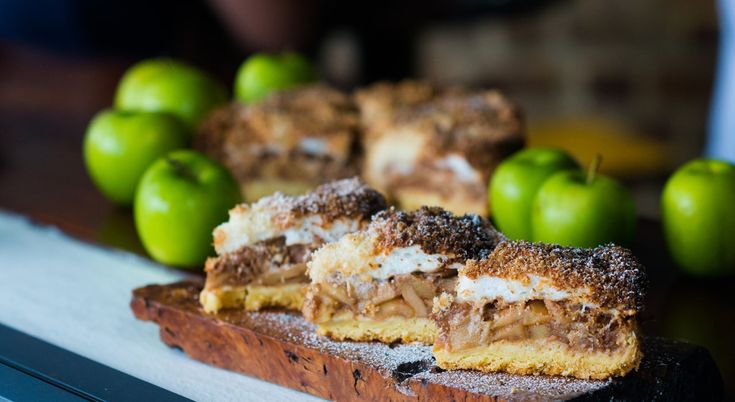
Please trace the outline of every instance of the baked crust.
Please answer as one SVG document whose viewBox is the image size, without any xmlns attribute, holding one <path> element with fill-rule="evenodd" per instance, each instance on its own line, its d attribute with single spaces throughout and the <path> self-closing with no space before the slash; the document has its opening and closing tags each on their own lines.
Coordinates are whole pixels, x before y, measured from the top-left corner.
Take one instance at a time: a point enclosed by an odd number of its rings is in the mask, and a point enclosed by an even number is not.
<svg viewBox="0 0 735 402">
<path fill-rule="evenodd" d="M 574 350 L 559 341 L 539 340 L 520 342 L 510 342 L 500 341 L 487 346 L 455 351 L 444 348 L 433 348 L 433 354 L 439 367 L 447 370 L 468 369 L 490 372 L 504 372 L 523 375 L 552 375 L 571 376 L 584 379 L 604 379 L 616 376 L 622 376 L 639 366 L 642 355 L 640 348 L 640 341 L 635 333 L 630 333 L 624 342 L 624 346 L 614 351 L 584 351 Z"/>
<path fill-rule="evenodd" d="M 193 143 L 194 148 L 219 161 L 223 161 L 225 157 L 225 150 L 224 145 L 227 138 L 235 128 L 239 115 L 245 110 L 246 106 L 238 102 L 234 102 L 214 108 L 209 114 L 200 124 L 197 134 L 194 136 Z"/>
<path fill-rule="evenodd" d="M 261 285 L 229 286 L 213 289 L 205 289 L 200 293 L 199 300 L 205 312 L 216 312 L 222 309 L 243 308 L 248 311 L 257 311 L 265 308 L 274 307 L 296 310 L 300 310 L 303 302 L 306 283 L 290 283 L 279 285 Z"/>
<path fill-rule="evenodd" d="M 317 329 L 318 334 L 337 340 L 370 341 L 377 341 L 385 343 L 395 343 L 393 342 L 432 344 L 436 335 L 436 327 L 432 320 L 427 318 L 414 318 L 393 317 L 382 320 L 347 318 L 326 322 L 319 325 Z"/>
</svg>

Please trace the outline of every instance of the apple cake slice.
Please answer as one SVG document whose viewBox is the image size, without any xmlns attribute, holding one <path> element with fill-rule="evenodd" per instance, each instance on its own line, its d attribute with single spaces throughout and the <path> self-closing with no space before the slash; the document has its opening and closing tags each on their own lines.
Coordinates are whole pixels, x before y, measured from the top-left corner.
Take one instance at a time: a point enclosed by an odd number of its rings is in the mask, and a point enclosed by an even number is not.
<svg viewBox="0 0 735 402">
<path fill-rule="evenodd" d="M 457 268 L 463 265 L 467 259 L 483 258 L 489 254 L 502 237 L 488 221 L 476 215 L 455 216 L 443 209 L 424 207 L 415 212 L 403 212 L 392 208 L 377 214 L 366 229 L 345 236 L 336 242 L 327 244 L 314 253 L 308 264 L 308 274 L 312 281 L 307 290 L 303 310 L 306 319 L 317 324 L 319 333 L 337 339 L 370 340 L 432 343 L 437 330 L 430 317 L 433 299 L 443 291 L 451 291 L 454 287 Z"/>
<path fill-rule="evenodd" d="M 195 139 L 195 147 L 221 162 L 230 170 L 241 185 L 241 190 L 246 201 L 252 202 L 278 191 L 293 195 L 302 194 L 325 182 L 353 176 L 358 173 L 358 143 L 359 117 L 355 106 L 350 97 L 334 89 L 321 85 L 311 85 L 271 94 L 258 103 L 246 105 L 235 102 L 214 111 L 202 125 Z"/>
<path fill-rule="evenodd" d="M 361 229 L 367 226 L 372 215 L 386 207 L 384 197 L 357 178 L 336 181 L 319 186 L 312 192 L 302 196 L 287 196 L 279 193 L 266 197 L 251 205 L 243 204 L 231 209 L 229 221 L 216 228 L 214 232 L 214 244 L 218 257 L 208 259 L 205 265 L 206 279 L 204 288 L 200 295 L 200 301 L 205 311 L 215 312 L 223 308 L 236 308 L 243 307 L 248 310 L 256 310 L 266 307 L 301 308 L 304 287 L 309 283 L 306 274 L 306 264 L 312 252 L 325 243 L 337 240 L 344 235 Z"/>
<path fill-rule="evenodd" d="M 436 98 L 446 91 L 424 81 L 410 80 L 404 80 L 396 83 L 386 82 L 380 82 L 365 88 L 358 89 L 355 93 L 354 98 L 360 112 L 360 122 L 365 127 L 375 127 L 390 120 L 397 112 L 426 103 Z"/>
<path fill-rule="evenodd" d="M 628 250 L 615 246 L 602 246 L 592 249 L 582 249 L 515 241 L 500 243 L 486 260 L 469 261 L 460 271 L 454 294 L 442 294 L 436 301 L 432 315 L 439 329 L 433 351 L 439 366 L 445 369 L 473 369 L 485 371 L 502 371 L 519 374 L 539 374 L 572 376 L 580 378 L 602 379 L 625 374 L 638 366 L 642 356 L 636 316 L 642 310 L 646 278 L 644 270 Z"/>
<path fill-rule="evenodd" d="M 519 110 L 496 90 L 470 92 L 458 90 L 437 93 L 429 88 L 417 87 L 409 88 L 418 93 L 407 101 L 402 98 L 403 91 L 395 89 L 392 99 L 388 90 L 376 91 L 370 96 L 363 94 L 358 100 L 365 121 L 366 116 L 375 116 L 365 128 L 363 143 L 365 154 L 362 174 L 366 181 L 404 209 L 411 210 L 423 205 L 440 206 L 457 214 L 468 213 L 487 215 L 487 186 L 489 178 L 495 167 L 502 159 L 522 147 L 524 141 L 522 120 Z"/>
</svg>

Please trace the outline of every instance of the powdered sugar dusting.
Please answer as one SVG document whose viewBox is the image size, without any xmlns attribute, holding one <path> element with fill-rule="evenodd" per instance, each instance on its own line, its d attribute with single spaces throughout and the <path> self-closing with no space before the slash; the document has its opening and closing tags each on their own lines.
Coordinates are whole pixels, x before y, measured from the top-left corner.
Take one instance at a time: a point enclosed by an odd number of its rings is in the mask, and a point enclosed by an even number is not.
<svg viewBox="0 0 735 402">
<path fill-rule="evenodd" d="M 357 178 L 350 178 L 322 184 L 312 191 L 302 196 L 290 196 L 279 192 L 261 199 L 251 205 L 245 204 L 238 205 L 229 211 L 230 219 L 216 228 L 214 232 L 214 244 L 218 255 L 234 252 L 244 246 L 285 235 L 287 245 L 320 243 L 334 241 L 345 234 L 356 231 L 368 223 L 372 215 L 386 207 L 386 201 L 382 195 Z"/>
<path fill-rule="evenodd" d="M 412 381 L 430 382 L 464 390 L 471 393 L 487 395 L 503 395 L 505 400 L 558 400 L 567 399 L 602 388 L 612 381 L 582 380 L 568 377 L 528 376 L 513 375 L 504 373 L 488 373 L 460 370 L 453 371 L 431 372 L 422 372 L 412 377 Z"/>
<path fill-rule="evenodd" d="M 323 336 L 317 335 L 315 326 L 309 323 L 296 313 L 278 312 L 248 312 L 249 319 L 248 326 L 257 331 L 293 343 L 316 349 L 322 352 L 342 358 L 363 363 L 387 375 L 391 375 L 401 364 L 425 360 L 433 361 L 430 347 L 416 344 L 404 344 L 390 345 L 373 342 L 346 342 L 335 341 Z"/>
<path fill-rule="evenodd" d="M 377 232 L 377 240 L 381 249 L 391 250 L 397 247 L 410 247 L 418 244 L 423 251 L 429 254 L 454 254 L 462 260 L 486 258 L 490 253 L 505 237 L 493 227 L 489 221 L 477 215 L 471 214 L 456 216 L 449 212 L 438 207 L 422 207 L 416 211 L 406 212 L 391 208 L 376 214 L 370 224 L 369 229 Z"/>
<path fill-rule="evenodd" d="M 464 390 L 468 392 L 484 395 L 501 396 L 509 400 L 533 400 L 566 399 L 605 387 L 610 381 L 583 380 L 565 377 L 531 376 L 524 376 L 501 373 L 486 373 L 462 370 L 446 371 L 436 368 L 430 346 L 415 344 L 388 345 L 374 342 L 339 342 L 316 334 L 314 326 L 295 313 L 273 312 L 246 313 L 248 327 L 288 342 L 319 350 L 321 352 L 365 364 L 387 376 L 392 376 L 396 381 L 397 388 L 407 394 L 412 394 L 412 386 L 431 383 Z M 406 366 L 416 368 L 415 372 L 402 372 L 401 369 Z"/>
<path fill-rule="evenodd" d="M 483 396 L 495 397 L 505 400 L 561 400 L 602 389 L 617 380 L 597 381 L 563 377 L 533 376 L 524 376 L 501 373 L 486 373 L 460 370 L 446 371 L 437 368 L 431 353 L 431 347 L 417 344 L 391 345 L 373 342 L 339 342 L 316 334 L 315 327 L 297 313 L 272 311 L 250 312 L 239 310 L 223 310 L 212 316 L 203 312 L 197 300 L 201 285 L 197 283 L 182 282 L 166 286 L 151 286 L 135 290 L 135 298 L 142 298 L 147 306 L 153 303 L 165 308 L 173 309 L 216 321 L 221 325 L 232 325 L 245 328 L 294 346 L 309 348 L 353 362 L 358 362 L 394 381 L 396 390 L 410 396 L 420 392 L 427 392 L 422 387 L 429 385 L 452 388 Z M 661 350 L 651 351 L 651 341 L 644 344 L 645 356 L 658 355 L 672 355 L 673 346 L 665 346 Z M 653 363 L 642 362 L 642 367 L 652 364 L 666 366 L 670 361 L 660 358 Z"/>
<path fill-rule="evenodd" d="M 291 219 L 307 215 L 320 214 L 327 222 L 342 217 L 369 219 L 374 213 L 385 208 L 387 203 L 381 194 L 368 186 L 357 177 L 353 178 L 333 181 L 319 186 L 312 191 L 302 196 L 288 196 L 278 193 L 260 200 L 256 204 L 266 205 L 276 211 L 277 219 Z"/>
</svg>

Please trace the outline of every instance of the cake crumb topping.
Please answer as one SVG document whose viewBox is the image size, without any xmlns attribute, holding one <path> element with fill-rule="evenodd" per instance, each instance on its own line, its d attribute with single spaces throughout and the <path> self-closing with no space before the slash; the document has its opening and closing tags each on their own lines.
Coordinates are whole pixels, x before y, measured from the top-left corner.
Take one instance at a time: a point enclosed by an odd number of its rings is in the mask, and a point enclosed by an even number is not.
<svg viewBox="0 0 735 402">
<path fill-rule="evenodd" d="M 479 259 L 486 258 L 499 243 L 506 238 L 494 228 L 488 220 L 473 214 L 457 216 L 439 207 L 422 207 L 418 210 L 411 212 L 400 211 L 393 208 L 377 213 L 369 227 L 378 233 L 377 242 L 379 248 L 388 249 L 418 245 L 428 254 L 451 254 L 462 259 Z"/>
<path fill-rule="evenodd" d="M 555 287 L 564 290 L 575 290 L 581 288 L 589 288 L 590 292 L 587 297 L 593 302 L 607 308 L 622 308 L 634 313 L 643 309 L 647 280 L 645 269 L 637 260 L 629 250 L 612 244 L 590 248 L 577 248 L 546 244 L 532 243 L 525 241 L 504 241 L 499 244 L 486 260 L 469 261 L 461 274 L 471 279 L 476 279 L 484 275 L 529 282 L 529 275 L 537 275 L 549 279 Z"/>
<path fill-rule="evenodd" d="M 425 152 L 430 156 L 456 153 L 464 156 L 473 167 L 484 169 L 495 164 L 499 156 L 505 154 L 509 150 L 517 150 L 523 145 L 524 122 L 520 109 L 497 90 L 485 90 L 483 91 L 456 91 L 409 109 L 402 110 L 396 113 L 392 123 L 394 127 L 412 128 L 431 135 Z"/>
<path fill-rule="evenodd" d="M 384 196 L 356 177 L 352 178 L 334 181 L 320 185 L 313 191 L 301 196 L 289 196 L 279 193 L 262 199 L 255 204 L 259 207 L 267 207 L 275 211 L 274 216 L 286 226 L 295 219 L 308 215 L 320 214 L 326 223 L 341 218 L 356 218 L 369 220 L 373 214 L 386 208 L 386 202 Z"/>
</svg>

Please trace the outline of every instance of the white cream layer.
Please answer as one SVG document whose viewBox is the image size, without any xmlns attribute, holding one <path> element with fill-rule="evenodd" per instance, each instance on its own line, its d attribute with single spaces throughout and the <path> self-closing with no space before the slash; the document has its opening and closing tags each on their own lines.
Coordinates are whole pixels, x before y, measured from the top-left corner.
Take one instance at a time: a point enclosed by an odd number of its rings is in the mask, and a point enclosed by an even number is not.
<svg viewBox="0 0 735 402">
<path fill-rule="evenodd" d="M 369 284 L 374 280 L 385 280 L 394 276 L 410 274 L 416 272 L 430 273 L 440 270 L 452 256 L 438 253 L 432 254 L 425 252 L 419 244 L 406 247 L 392 247 L 387 250 L 378 244 L 378 235 L 372 228 L 343 236 L 340 240 L 326 244 L 312 254 L 311 259 L 308 263 L 308 274 L 313 282 L 325 282 L 335 278 L 349 281 L 356 286 L 360 284 Z M 448 266 L 453 269 L 459 269 L 463 265 L 459 263 L 455 263 Z"/>
<path fill-rule="evenodd" d="M 528 275 L 529 281 L 527 284 L 517 280 L 512 280 L 488 276 L 481 276 L 474 280 L 460 274 L 456 289 L 457 291 L 457 300 L 462 301 L 496 300 L 501 299 L 507 302 L 516 302 L 536 299 L 545 300 L 562 300 L 570 297 L 570 293 L 552 286 L 545 278 L 534 275 Z"/>
<path fill-rule="evenodd" d="M 257 242 L 285 235 L 285 245 L 302 244 L 311 244 L 319 239 L 325 242 L 334 242 L 346 234 L 354 232 L 360 229 L 360 221 L 356 219 L 341 218 L 325 224 L 321 215 L 308 215 L 295 221 L 293 225 L 283 229 L 274 224 L 274 214 L 266 208 L 260 208 L 257 204 L 248 210 L 231 212 L 229 221 L 215 228 L 215 239 L 220 239 L 220 242 L 214 242 L 217 254 L 222 254 L 235 251 L 246 245 L 251 245 Z"/>
<path fill-rule="evenodd" d="M 388 255 L 379 255 L 374 259 L 379 268 L 368 271 L 369 275 L 377 279 L 386 279 L 394 276 L 413 273 L 414 272 L 434 272 L 444 265 L 447 259 L 446 255 L 438 254 L 429 254 L 424 252 L 418 244 L 413 246 L 393 249 Z"/>
<path fill-rule="evenodd" d="M 324 242 L 332 242 L 337 240 L 346 234 L 354 232 L 360 229 L 358 219 L 341 218 L 333 221 L 325 226 L 320 215 L 313 215 L 303 218 L 299 225 L 293 226 L 285 230 L 280 234 L 276 233 L 277 236 L 284 235 L 286 238 L 286 245 L 297 244 L 310 244 L 319 239 Z"/>
</svg>

